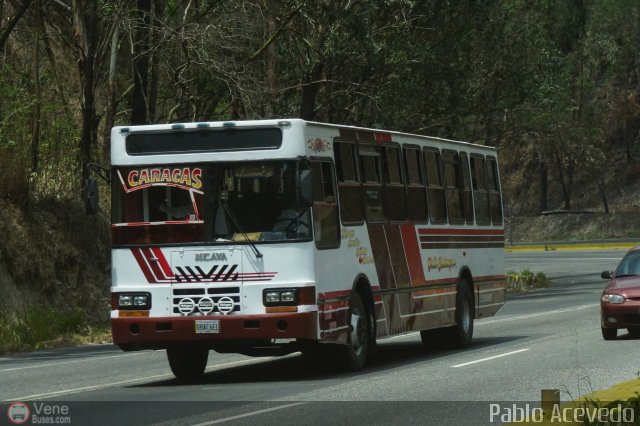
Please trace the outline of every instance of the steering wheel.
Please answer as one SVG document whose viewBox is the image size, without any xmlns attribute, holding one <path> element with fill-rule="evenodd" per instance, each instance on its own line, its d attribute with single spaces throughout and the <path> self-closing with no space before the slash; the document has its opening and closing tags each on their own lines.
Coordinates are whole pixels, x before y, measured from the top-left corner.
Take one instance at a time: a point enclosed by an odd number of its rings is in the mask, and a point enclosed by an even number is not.
<svg viewBox="0 0 640 426">
<path fill-rule="evenodd" d="M 304 221 L 299 220 L 305 212 L 305 210 L 301 210 L 301 211 L 297 213 L 295 217 L 285 217 L 277 218 L 274 223 L 274 230 L 275 228 L 275 224 L 282 222 L 288 222 L 284 227 L 284 232 L 297 232 L 299 225 L 306 226 L 308 230 L 310 228 L 309 224 Z"/>
</svg>

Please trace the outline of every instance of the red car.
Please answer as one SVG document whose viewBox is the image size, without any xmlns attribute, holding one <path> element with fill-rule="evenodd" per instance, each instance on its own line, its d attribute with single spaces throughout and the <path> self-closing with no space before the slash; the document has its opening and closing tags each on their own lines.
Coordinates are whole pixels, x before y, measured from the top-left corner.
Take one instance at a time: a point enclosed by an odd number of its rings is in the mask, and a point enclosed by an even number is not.
<svg viewBox="0 0 640 426">
<path fill-rule="evenodd" d="M 633 337 L 640 337 L 640 247 L 636 247 L 628 252 L 623 258 L 615 271 L 602 271 L 601 278 L 611 280 L 605 288 L 601 297 L 601 327 L 602 335 L 605 340 L 614 340 L 617 336 L 618 329 L 626 328 Z"/>
</svg>

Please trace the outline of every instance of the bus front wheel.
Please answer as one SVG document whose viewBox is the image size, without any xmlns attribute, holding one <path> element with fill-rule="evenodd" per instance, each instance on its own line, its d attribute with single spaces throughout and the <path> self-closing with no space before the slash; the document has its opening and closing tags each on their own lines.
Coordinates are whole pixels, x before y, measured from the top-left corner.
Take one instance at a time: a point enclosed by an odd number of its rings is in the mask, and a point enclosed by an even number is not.
<svg viewBox="0 0 640 426">
<path fill-rule="evenodd" d="M 176 378 L 181 381 L 193 381 L 199 379 L 203 374 L 207 365 L 209 350 L 205 348 L 189 347 L 173 347 L 166 350 L 168 360 L 171 370 Z"/>
<path fill-rule="evenodd" d="M 369 315 L 360 294 L 356 292 L 352 296 L 349 314 L 347 345 L 340 348 L 341 365 L 348 371 L 355 371 L 363 368 L 368 356 L 370 341 L 370 332 Z"/>
</svg>

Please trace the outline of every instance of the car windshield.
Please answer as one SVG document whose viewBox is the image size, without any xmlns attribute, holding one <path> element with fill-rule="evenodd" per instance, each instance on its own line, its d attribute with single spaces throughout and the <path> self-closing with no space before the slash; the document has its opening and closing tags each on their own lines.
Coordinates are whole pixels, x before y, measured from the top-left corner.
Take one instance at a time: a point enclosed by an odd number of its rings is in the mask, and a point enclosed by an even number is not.
<svg viewBox="0 0 640 426">
<path fill-rule="evenodd" d="M 119 168 L 114 169 L 112 189 L 112 228 L 114 245 L 192 243 L 215 243 L 257 241 L 307 240 L 311 238 L 310 217 L 309 208 L 299 208 L 297 201 L 296 176 L 296 161 L 289 160 L 233 163 L 220 163 Z"/>
<path fill-rule="evenodd" d="M 623 258 L 616 271 L 615 275 L 616 277 L 633 276 L 640 275 L 640 250 L 630 252 Z"/>
</svg>

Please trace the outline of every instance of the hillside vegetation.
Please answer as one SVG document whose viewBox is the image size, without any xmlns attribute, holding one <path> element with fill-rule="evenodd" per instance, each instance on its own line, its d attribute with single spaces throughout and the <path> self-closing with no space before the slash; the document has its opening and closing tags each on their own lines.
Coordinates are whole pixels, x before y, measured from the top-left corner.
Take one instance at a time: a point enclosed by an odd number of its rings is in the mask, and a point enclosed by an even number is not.
<svg viewBox="0 0 640 426">
<path fill-rule="evenodd" d="M 113 125 L 291 117 L 416 133 L 496 146 L 499 150 L 506 216 L 515 227 L 511 240 L 640 237 L 633 215 L 637 214 L 640 172 L 640 4 L 635 0 L 506 1 L 374 0 L 305 1 L 301 0 L 137 0 L 94 1 L 90 0 L 7 0 L 0 3 L 0 281 L 0 291 L 9 296 L 0 299 L 0 339 L 3 319 L 36 305 L 82 311 L 87 321 L 103 323 L 108 314 L 109 262 L 108 187 L 102 188 L 101 217 L 83 216 L 82 181 L 90 174 L 90 162 L 109 168 L 109 130 Z M 597 214 L 520 219 L 556 209 L 590 209 Z"/>
</svg>

